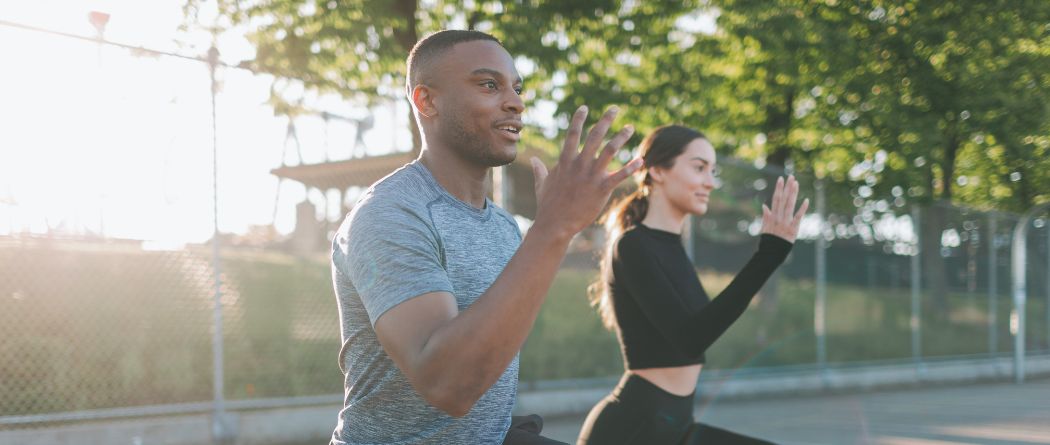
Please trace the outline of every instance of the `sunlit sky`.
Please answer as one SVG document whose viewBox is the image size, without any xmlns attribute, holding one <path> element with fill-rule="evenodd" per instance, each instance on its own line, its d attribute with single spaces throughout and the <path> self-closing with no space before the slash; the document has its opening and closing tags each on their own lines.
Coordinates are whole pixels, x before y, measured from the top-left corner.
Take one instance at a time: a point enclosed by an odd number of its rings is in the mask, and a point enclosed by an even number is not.
<svg viewBox="0 0 1050 445">
<path fill-rule="evenodd" d="M 145 240 L 155 247 L 173 247 L 209 239 L 213 232 L 212 131 L 209 77 L 206 64 L 179 58 L 133 54 L 127 49 L 0 24 L 0 129 L 0 234 L 51 232 L 75 236 L 101 234 L 107 237 Z M 218 105 L 218 230 L 229 233 L 245 233 L 253 226 L 273 226 L 282 234 L 295 228 L 295 204 L 307 198 L 318 207 L 318 217 L 340 219 L 340 204 L 334 193 L 328 198 L 293 181 L 280 181 L 268 172 L 283 163 L 297 164 L 295 143 L 287 139 L 288 118 L 276 116 L 266 103 L 274 78 L 236 69 L 220 69 Z M 87 18 L 91 10 L 110 14 L 103 38 L 109 41 L 190 56 L 203 56 L 213 37 L 203 30 L 179 31 L 184 0 L 48 0 L 0 3 L 0 21 L 89 37 L 97 33 Z M 374 128 L 363 133 L 364 148 L 371 155 L 411 148 L 406 103 L 396 100 L 369 110 L 339 97 L 303 93 L 307 107 L 352 118 L 374 117 Z M 326 124 L 319 116 L 300 117 L 295 121 L 304 163 L 349 158 L 357 137 L 357 126 L 337 119 Z M 234 29 L 221 34 L 215 43 L 224 62 L 234 64 L 253 57 L 253 47 L 243 36 L 245 29 Z M 714 32 L 715 15 L 693 14 L 680 20 L 679 27 L 694 32 Z M 528 111 L 526 119 L 541 126 L 552 121 L 553 103 L 545 102 Z M 819 222 L 807 221 L 804 236 L 817 237 Z M 215 12 L 204 9 L 200 19 L 204 24 L 214 20 Z M 528 75 L 528 63 L 518 69 Z M 909 238 L 900 232 L 892 238 Z"/>
<path fill-rule="evenodd" d="M 0 129 L 0 234 L 57 232 L 76 235 L 103 233 L 106 237 L 149 240 L 162 246 L 207 240 L 213 231 L 211 103 L 207 65 L 178 58 L 135 55 L 125 49 L 8 26 L 0 26 Z M 229 69 L 220 71 L 221 90 L 217 100 L 218 115 L 219 227 L 222 232 L 246 232 L 250 226 L 274 224 L 284 234 L 294 227 L 294 205 L 308 196 L 303 186 L 289 181 L 282 182 L 278 199 L 278 180 L 268 172 L 282 163 L 288 122 L 265 105 L 273 77 Z M 110 41 L 192 56 L 205 54 L 212 37 L 203 31 L 179 32 L 182 0 L 142 1 L 121 0 L 67 1 L 8 2 L 0 5 L 0 20 L 82 36 L 94 36 L 96 31 L 87 19 L 90 10 L 111 14 L 103 36 Z M 356 125 L 334 119 L 326 126 L 320 117 L 301 117 L 295 122 L 304 160 L 308 163 L 347 158 L 356 139 Z M 398 103 L 373 108 L 374 129 L 363 133 L 364 146 L 371 154 L 410 149 L 406 105 Z M 239 29 L 223 34 L 216 43 L 224 62 L 235 63 L 253 56 L 252 48 Z M 336 97 L 307 96 L 309 108 L 361 119 L 370 111 Z M 295 142 L 288 141 L 286 160 L 295 164 Z M 333 195 L 327 214 L 337 219 L 339 210 Z M 315 191 L 310 200 L 321 205 L 325 199 Z"/>
</svg>

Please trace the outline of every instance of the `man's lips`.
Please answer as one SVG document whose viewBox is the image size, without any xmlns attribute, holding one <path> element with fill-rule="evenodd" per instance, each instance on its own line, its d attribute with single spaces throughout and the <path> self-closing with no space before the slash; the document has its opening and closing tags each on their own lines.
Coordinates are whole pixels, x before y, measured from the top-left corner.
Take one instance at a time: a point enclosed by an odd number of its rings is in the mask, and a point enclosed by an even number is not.
<svg viewBox="0 0 1050 445">
<path fill-rule="evenodd" d="M 495 126 L 498 129 L 518 133 L 522 130 L 523 126 L 522 122 L 519 120 L 504 120 L 496 123 Z"/>
<path fill-rule="evenodd" d="M 519 120 L 514 119 L 512 120 L 506 120 L 498 122 L 494 125 L 495 128 L 509 138 L 516 141 L 520 139 L 520 134 L 523 128 L 523 123 Z"/>
</svg>

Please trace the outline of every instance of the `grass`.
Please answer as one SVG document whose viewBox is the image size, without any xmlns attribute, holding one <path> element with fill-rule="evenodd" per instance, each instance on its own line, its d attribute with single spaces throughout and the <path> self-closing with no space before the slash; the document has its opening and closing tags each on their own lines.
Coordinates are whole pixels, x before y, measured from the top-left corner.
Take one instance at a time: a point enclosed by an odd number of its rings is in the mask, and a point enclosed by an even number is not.
<svg viewBox="0 0 1050 445">
<path fill-rule="evenodd" d="M 214 284 L 208 252 L 145 252 L 129 249 L 91 249 L 38 245 L 0 248 L 0 416 L 210 400 L 212 389 L 212 328 Z M 303 258 L 275 253 L 229 253 L 222 259 L 225 381 L 226 397 L 236 399 L 341 393 L 343 381 L 336 362 L 340 343 L 337 310 L 325 258 Z M 614 335 L 601 327 L 597 314 L 588 304 L 585 290 L 596 274 L 595 270 L 561 269 L 521 354 L 521 377 L 523 381 L 614 376 L 622 372 L 622 362 Z M 776 304 L 763 295 L 708 353 L 708 368 L 755 367 L 813 363 L 816 355 L 813 328 L 814 285 L 812 281 L 783 279 L 779 282 Z M 828 285 L 827 337 L 828 359 L 833 362 L 910 358 L 910 295 L 907 290 Z M 927 302 L 923 305 L 922 346 L 925 356 L 975 354 L 987 351 L 987 302 L 983 294 L 949 294 L 947 306 L 937 311 Z M 1028 334 L 1033 348 L 1045 347 L 1045 300 L 1030 297 Z M 999 299 L 1000 351 L 1011 350 L 1007 319 L 1012 303 L 1004 296 Z M 710 294 L 716 294 L 732 277 L 702 272 L 701 277 Z"/>
<path fill-rule="evenodd" d="M 602 328 L 595 310 L 587 304 L 586 288 L 596 275 L 593 270 L 563 269 L 559 273 L 521 355 L 521 376 L 524 381 L 619 375 L 623 368 L 614 334 Z M 759 294 L 745 313 L 707 352 L 708 368 L 761 367 L 816 363 L 816 337 L 814 333 L 815 286 L 813 281 L 780 279 L 775 305 L 771 303 L 768 295 Z M 826 317 L 826 345 L 828 362 L 835 363 L 904 359 L 911 358 L 911 295 L 908 289 L 874 288 L 829 284 Z M 986 297 L 982 294 L 949 293 L 945 309 L 939 311 L 928 301 L 923 302 L 921 348 L 925 357 L 979 354 L 988 352 L 988 317 Z M 1033 348 L 1046 348 L 1045 300 L 1030 299 L 1028 303 L 1028 335 Z M 1003 295 L 999 300 L 999 351 L 1012 350 L 1008 316 L 1013 303 Z M 701 272 L 700 277 L 710 295 L 715 295 L 730 282 L 732 275 Z"/>
</svg>

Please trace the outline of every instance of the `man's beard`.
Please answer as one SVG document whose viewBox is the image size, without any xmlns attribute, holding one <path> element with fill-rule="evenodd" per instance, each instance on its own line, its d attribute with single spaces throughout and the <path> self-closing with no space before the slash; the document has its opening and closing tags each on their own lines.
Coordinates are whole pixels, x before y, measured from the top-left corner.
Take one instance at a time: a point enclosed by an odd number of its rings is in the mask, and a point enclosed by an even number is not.
<svg viewBox="0 0 1050 445">
<path fill-rule="evenodd" d="M 451 115 L 445 126 L 445 134 L 449 137 L 450 148 L 466 159 L 488 167 L 497 167 L 509 164 L 516 158 L 516 151 L 508 156 L 502 155 L 502 151 L 488 144 L 484 139 L 490 139 L 492 136 L 479 138 L 480 135 L 474 135 L 467 131 L 464 123 L 458 115 Z"/>
</svg>

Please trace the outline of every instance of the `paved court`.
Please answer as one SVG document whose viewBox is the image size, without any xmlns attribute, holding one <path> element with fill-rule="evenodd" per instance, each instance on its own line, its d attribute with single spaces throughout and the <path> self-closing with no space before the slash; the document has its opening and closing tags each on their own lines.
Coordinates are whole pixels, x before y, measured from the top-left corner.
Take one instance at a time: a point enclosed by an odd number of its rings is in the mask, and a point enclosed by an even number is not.
<svg viewBox="0 0 1050 445">
<path fill-rule="evenodd" d="M 698 406 L 696 413 L 700 421 L 785 444 L 860 444 L 907 445 L 979 444 L 1014 445 L 1050 444 L 1050 380 L 1043 379 L 1017 385 L 1008 383 L 978 384 L 963 386 L 920 388 L 864 393 L 741 401 L 713 401 Z M 573 444 L 585 416 L 581 415 L 554 419 L 546 419 L 544 434 Z"/>
</svg>

